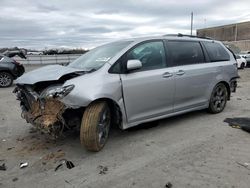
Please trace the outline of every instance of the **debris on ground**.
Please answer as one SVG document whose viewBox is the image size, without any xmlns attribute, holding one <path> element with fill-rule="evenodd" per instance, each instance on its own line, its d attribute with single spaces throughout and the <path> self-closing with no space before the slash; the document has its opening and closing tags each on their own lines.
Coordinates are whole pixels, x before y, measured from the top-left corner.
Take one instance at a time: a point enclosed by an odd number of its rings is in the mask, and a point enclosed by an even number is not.
<svg viewBox="0 0 250 188">
<path fill-rule="evenodd" d="M 172 184 L 173 183 L 169 182 L 165 185 L 165 188 L 172 188 Z"/>
<path fill-rule="evenodd" d="M 108 167 L 106 166 L 99 165 L 98 167 L 100 171 L 99 170 L 99 174 L 103 174 L 102 175 L 107 173 L 108 171 Z"/>
<path fill-rule="evenodd" d="M 23 138 L 18 138 L 15 140 L 19 141 L 23 141 L 25 139 Z"/>
<path fill-rule="evenodd" d="M 236 163 L 240 165 L 241 166 L 245 167 L 246 169 L 250 170 L 249 166 L 250 168 L 250 163 L 241 163 L 236 161 Z"/>
<path fill-rule="evenodd" d="M 75 167 L 73 163 L 70 161 L 66 161 L 66 165 L 68 169 L 71 169 Z"/>
<path fill-rule="evenodd" d="M 48 161 L 54 159 L 55 162 L 59 160 L 57 159 L 59 159 L 65 156 L 65 152 L 61 151 L 63 150 L 59 150 L 55 152 L 52 152 L 43 157 L 43 160 Z"/>
<path fill-rule="evenodd" d="M 28 166 L 28 162 L 24 162 L 26 163 L 20 163 L 20 169 L 25 168 Z"/>
<path fill-rule="evenodd" d="M 69 161 L 65 159 L 64 159 L 60 161 L 62 162 L 55 168 L 55 172 L 56 171 L 60 168 L 64 166 L 65 166 L 69 169 L 71 169 L 75 167 L 75 166 L 72 161 Z"/>
<path fill-rule="evenodd" d="M 0 165 L 0 170 L 2 171 L 6 171 L 7 169 L 5 163 L 4 163 Z"/>
<path fill-rule="evenodd" d="M 6 140 L 4 139 L 1 140 L 4 142 L 6 142 Z"/>
<path fill-rule="evenodd" d="M 10 147 L 6 149 L 9 150 L 11 150 L 16 147 Z"/>
<path fill-rule="evenodd" d="M 18 180 L 19 179 L 16 177 L 11 180 L 14 182 Z"/>
<path fill-rule="evenodd" d="M 245 118 L 243 117 L 239 118 L 241 117 L 238 117 L 234 118 L 227 118 L 223 121 L 229 124 L 229 126 L 232 126 L 230 127 L 241 129 L 245 131 L 250 132 L 250 118 Z"/>
</svg>

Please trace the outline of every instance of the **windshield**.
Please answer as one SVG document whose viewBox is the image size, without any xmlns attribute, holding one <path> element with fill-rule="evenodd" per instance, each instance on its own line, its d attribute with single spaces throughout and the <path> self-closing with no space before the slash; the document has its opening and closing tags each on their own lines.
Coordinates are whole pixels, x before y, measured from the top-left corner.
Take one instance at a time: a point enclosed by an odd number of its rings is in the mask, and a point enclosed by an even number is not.
<svg viewBox="0 0 250 188">
<path fill-rule="evenodd" d="M 93 49 L 81 56 L 67 66 L 71 67 L 85 70 L 86 71 L 96 70 L 100 68 L 107 62 L 112 58 L 120 51 L 129 45 L 132 41 L 124 41 L 120 42 L 116 42 L 107 44 Z"/>
</svg>

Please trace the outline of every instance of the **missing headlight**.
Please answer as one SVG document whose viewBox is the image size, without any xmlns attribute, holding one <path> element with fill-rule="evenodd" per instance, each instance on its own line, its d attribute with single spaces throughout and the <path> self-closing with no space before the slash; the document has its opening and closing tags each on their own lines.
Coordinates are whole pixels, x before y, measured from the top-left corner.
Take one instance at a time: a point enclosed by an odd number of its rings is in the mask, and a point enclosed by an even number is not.
<svg viewBox="0 0 250 188">
<path fill-rule="evenodd" d="M 41 93 L 40 97 L 43 98 L 51 97 L 52 98 L 62 98 L 69 94 L 74 88 L 74 85 L 69 85 L 65 86 L 59 85 L 54 85 L 56 86 L 52 86 L 47 88 Z"/>
</svg>

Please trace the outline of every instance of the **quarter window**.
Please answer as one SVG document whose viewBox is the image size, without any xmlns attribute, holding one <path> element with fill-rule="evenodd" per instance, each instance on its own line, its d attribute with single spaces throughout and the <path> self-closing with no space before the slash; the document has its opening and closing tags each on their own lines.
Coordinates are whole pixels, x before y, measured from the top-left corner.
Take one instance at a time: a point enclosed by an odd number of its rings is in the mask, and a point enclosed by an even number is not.
<svg viewBox="0 0 250 188">
<path fill-rule="evenodd" d="M 161 68 L 166 67 L 166 60 L 165 49 L 162 41 L 152 41 L 154 42 L 149 42 L 141 44 L 136 47 L 127 53 L 127 60 L 136 59 L 140 60 L 142 63 L 142 68 L 138 70 L 140 71 L 143 70 L 148 70 Z"/>
<path fill-rule="evenodd" d="M 185 65 L 196 64 L 205 62 L 205 60 L 201 46 L 199 42 L 181 41 L 168 41 L 168 46 L 172 59 L 173 65 L 176 66 Z"/>
<path fill-rule="evenodd" d="M 212 42 L 204 42 L 204 44 L 211 62 L 222 61 L 226 61 L 230 60 L 230 57 L 226 50 L 218 43 Z"/>
</svg>

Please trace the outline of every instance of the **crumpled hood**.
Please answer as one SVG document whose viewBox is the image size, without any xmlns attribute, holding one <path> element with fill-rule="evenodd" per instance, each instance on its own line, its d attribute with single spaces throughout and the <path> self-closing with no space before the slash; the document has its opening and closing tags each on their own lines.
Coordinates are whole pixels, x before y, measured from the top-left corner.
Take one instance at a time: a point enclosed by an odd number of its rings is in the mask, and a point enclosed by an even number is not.
<svg viewBox="0 0 250 188">
<path fill-rule="evenodd" d="M 47 81 L 59 80 L 62 76 L 72 73 L 77 72 L 84 72 L 83 70 L 69 67 L 68 66 L 54 65 L 50 65 L 40 68 L 34 70 L 24 74 L 23 76 L 19 77 L 16 81 L 17 84 L 34 84 L 38 82 Z"/>
</svg>

